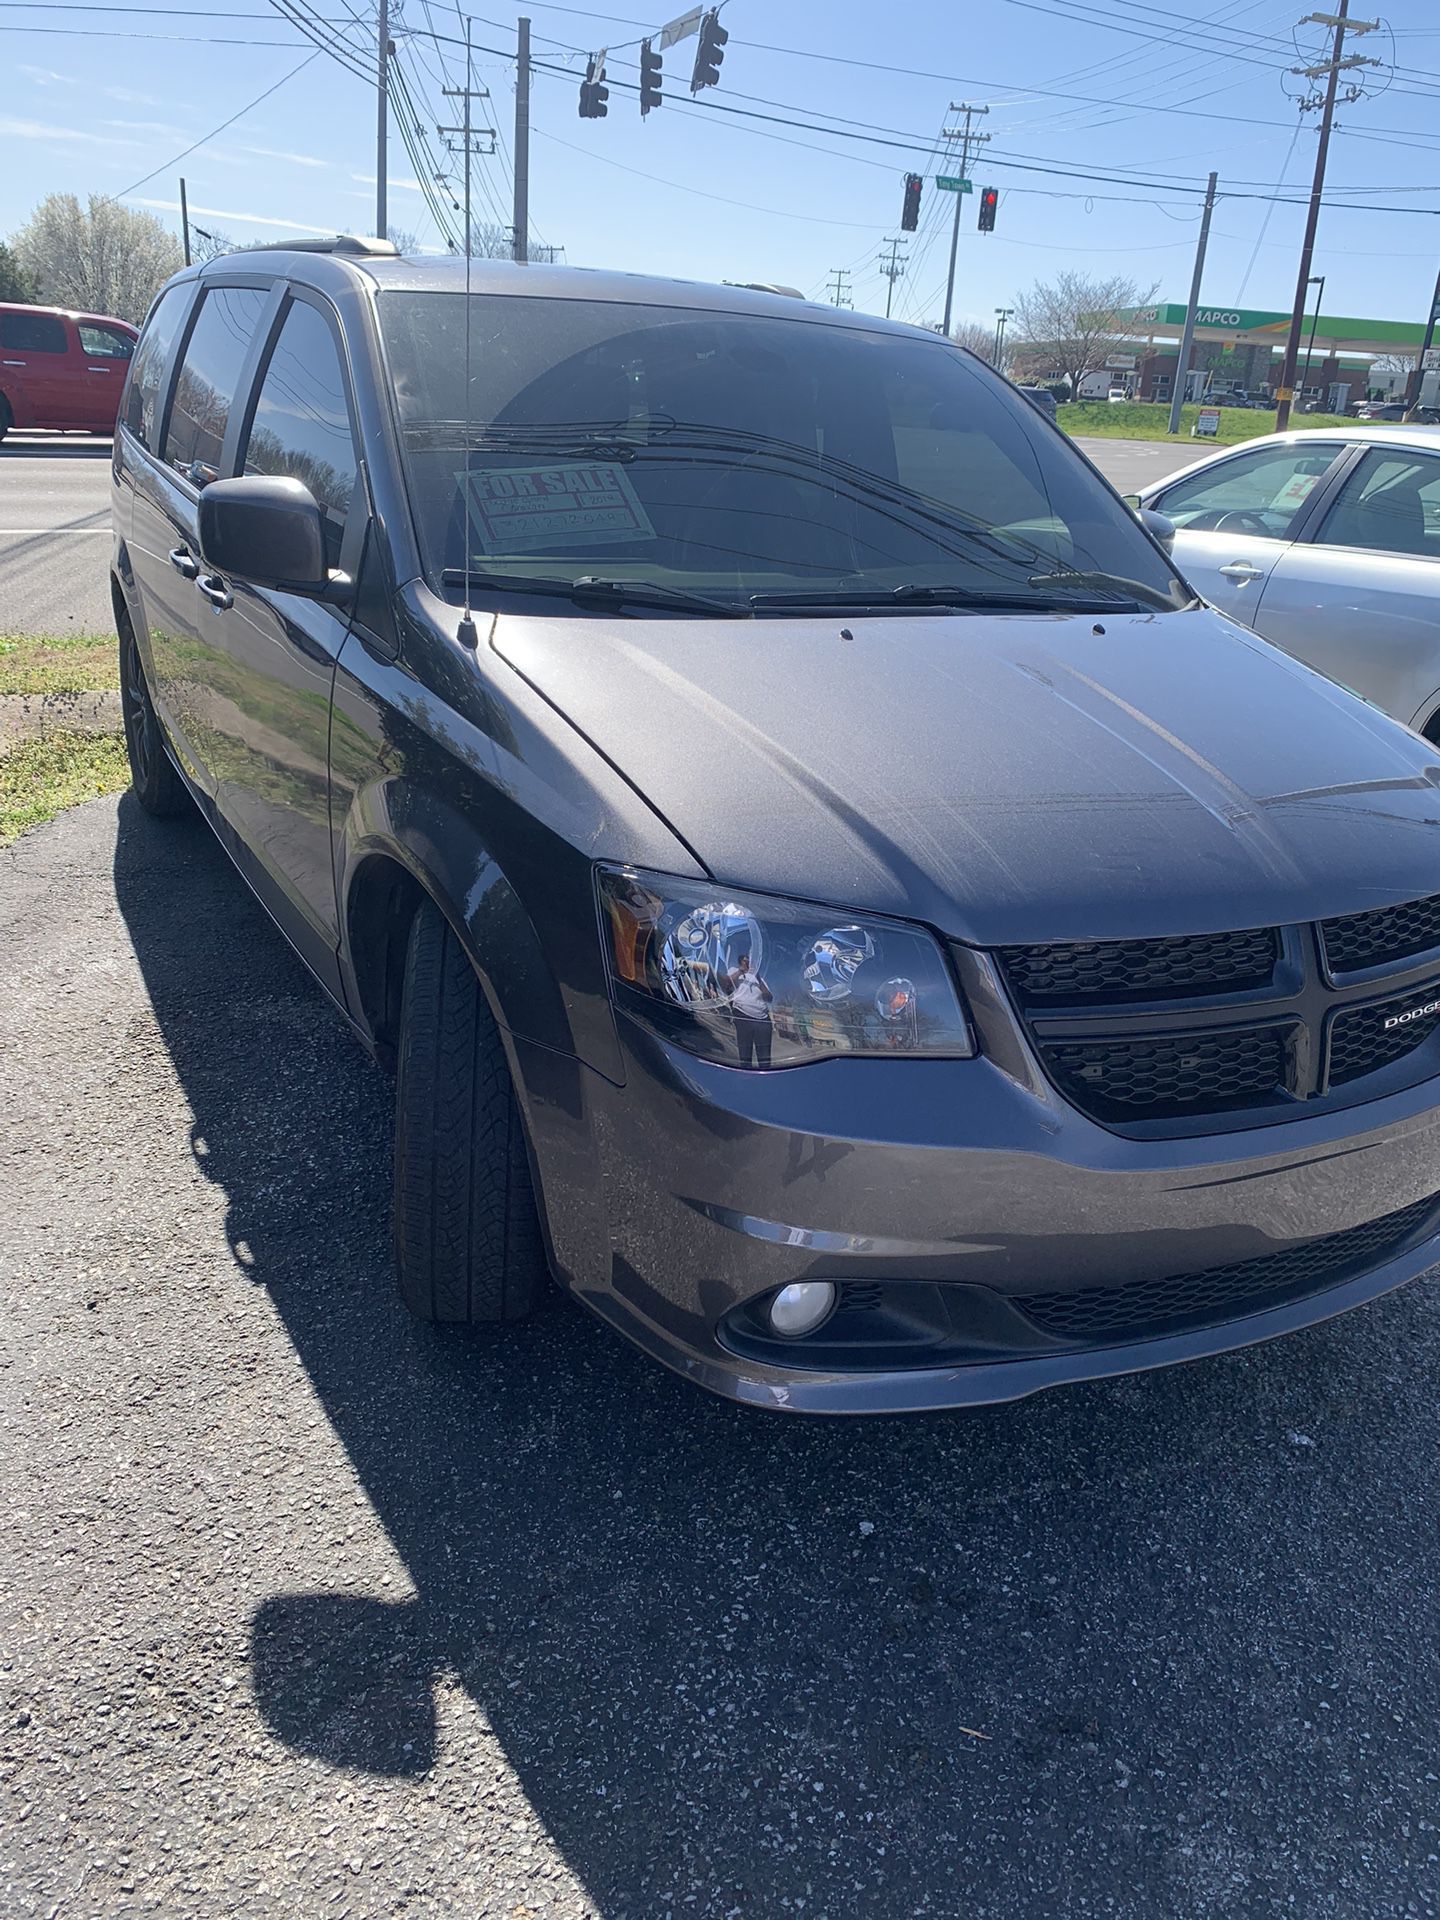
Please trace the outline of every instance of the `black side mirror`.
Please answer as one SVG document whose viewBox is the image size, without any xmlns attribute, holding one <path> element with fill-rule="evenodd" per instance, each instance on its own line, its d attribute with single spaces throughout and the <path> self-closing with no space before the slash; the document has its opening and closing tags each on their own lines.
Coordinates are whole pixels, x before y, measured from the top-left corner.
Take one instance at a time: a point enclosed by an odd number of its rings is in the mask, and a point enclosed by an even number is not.
<svg viewBox="0 0 1440 1920">
<path fill-rule="evenodd" d="M 260 586 L 326 598 L 332 590 L 332 579 L 327 568 L 323 516 L 311 492 L 301 481 L 288 477 L 248 476 L 214 481 L 200 492 L 198 521 L 199 543 L 204 560 L 218 573 Z"/>
</svg>

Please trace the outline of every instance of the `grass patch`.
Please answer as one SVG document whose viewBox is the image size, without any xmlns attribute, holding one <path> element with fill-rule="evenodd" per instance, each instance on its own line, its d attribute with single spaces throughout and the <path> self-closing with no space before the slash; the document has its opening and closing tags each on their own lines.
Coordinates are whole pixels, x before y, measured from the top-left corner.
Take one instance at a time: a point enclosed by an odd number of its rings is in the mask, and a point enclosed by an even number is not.
<svg viewBox="0 0 1440 1920">
<path fill-rule="evenodd" d="M 91 735 L 58 731 L 18 744 L 0 758 L 0 847 L 8 844 L 23 832 L 50 819 L 66 808 L 123 788 L 129 782 L 129 769 L 122 735 Z"/>
<path fill-rule="evenodd" d="M 0 634 L 0 694 L 70 694 L 118 687 L 118 648 L 114 635 L 78 634 L 36 636 Z"/>
<path fill-rule="evenodd" d="M 1111 404 L 1103 401 L 1069 403 L 1058 408 L 1058 424 L 1073 436 L 1160 440 L 1168 439 L 1169 403 L 1128 402 Z M 1171 444 L 1195 449 L 1196 456 L 1211 444 L 1232 445 L 1274 432 L 1276 413 L 1235 408 L 1220 408 L 1218 433 L 1214 441 L 1189 437 L 1200 408 L 1190 403 L 1182 408 L 1181 429 Z M 1295 429 L 1353 427 L 1355 423 L 1340 416 L 1294 413 L 1289 424 Z"/>
</svg>

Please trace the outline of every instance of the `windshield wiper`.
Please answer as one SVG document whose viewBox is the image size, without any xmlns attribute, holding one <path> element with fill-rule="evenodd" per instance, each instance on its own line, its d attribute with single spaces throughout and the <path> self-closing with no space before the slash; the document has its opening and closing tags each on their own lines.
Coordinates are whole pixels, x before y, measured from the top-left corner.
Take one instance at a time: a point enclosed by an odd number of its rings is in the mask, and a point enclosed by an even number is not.
<svg viewBox="0 0 1440 1920">
<path fill-rule="evenodd" d="M 569 599 L 578 605 L 616 608 L 631 605 L 724 618 L 749 618 L 749 608 L 645 580 L 630 581 L 585 575 L 570 581 L 544 576 L 497 575 L 477 569 L 449 568 L 442 570 L 441 584 L 448 588 L 469 588 L 483 592 L 494 590 L 541 594 Z"/>
<path fill-rule="evenodd" d="M 893 610 L 915 607 L 1021 610 L 1037 612 L 1077 610 L 1073 601 L 1048 598 L 1031 591 L 964 587 L 942 585 L 930 586 L 916 583 L 888 589 L 853 590 L 847 589 L 751 594 L 749 604 L 755 610 L 814 607 L 855 609 L 870 608 Z"/>
<path fill-rule="evenodd" d="M 1069 587 L 1106 594 L 1115 604 L 1132 603 L 1120 610 L 1159 611 L 1177 611 L 1177 603 L 1169 596 L 1137 580 L 1103 571 L 1064 569 L 1029 577 L 1032 587 Z"/>
</svg>

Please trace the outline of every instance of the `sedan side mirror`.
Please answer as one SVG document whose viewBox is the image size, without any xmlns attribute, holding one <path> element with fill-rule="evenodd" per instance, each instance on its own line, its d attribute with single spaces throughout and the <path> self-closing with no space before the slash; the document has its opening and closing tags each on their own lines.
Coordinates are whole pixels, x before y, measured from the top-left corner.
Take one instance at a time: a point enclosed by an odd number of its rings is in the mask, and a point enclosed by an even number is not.
<svg viewBox="0 0 1440 1920">
<path fill-rule="evenodd" d="M 1174 523 L 1166 516 L 1154 510 L 1137 505 L 1137 517 L 1146 530 L 1167 553 L 1172 553 L 1177 530 Z"/>
<path fill-rule="evenodd" d="M 249 476 L 213 481 L 200 493 L 198 527 L 201 555 L 216 572 L 259 586 L 327 598 L 332 590 L 332 578 L 326 565 L 324 516 L 307 486 L 292 477 Z"/>
</svg>

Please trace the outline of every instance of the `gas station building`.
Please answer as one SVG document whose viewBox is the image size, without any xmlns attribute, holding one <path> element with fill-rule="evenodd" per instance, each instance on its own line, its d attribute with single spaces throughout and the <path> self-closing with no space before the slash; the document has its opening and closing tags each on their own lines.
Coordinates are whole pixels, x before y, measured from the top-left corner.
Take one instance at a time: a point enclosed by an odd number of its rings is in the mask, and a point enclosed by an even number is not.
<svg viewBox="0 0 1440 1920">
<path fill-rule="evenodd" d="M 1404 389 L 1404 373 L 1374 373 L 1373 358 L 1388 354 L 1419 354 L 1426 329 L 1418 323 L 1331 316 L 1323 313 L 1306 315 L 1296 375 L 1296 406 L 1312 401 L 1324 412 L 1342 413 L 1354 402 Z M 1243 391 L 1252 399 L 1271 396 L 1276 388 L 1291 317 L 1288 313 L 1204 305 L 1199 309 L 1186 386 L 1186 399 Z M 1111 356 L 1107 363 L 1106 385 L 1124 385 L 1131 398 L 1168 402 L 1173 394 L 1187 306 L 1183 303 L 1164 303 L 1128 310 L 1119 319 L 1134 348 Z"/>
</svg>

